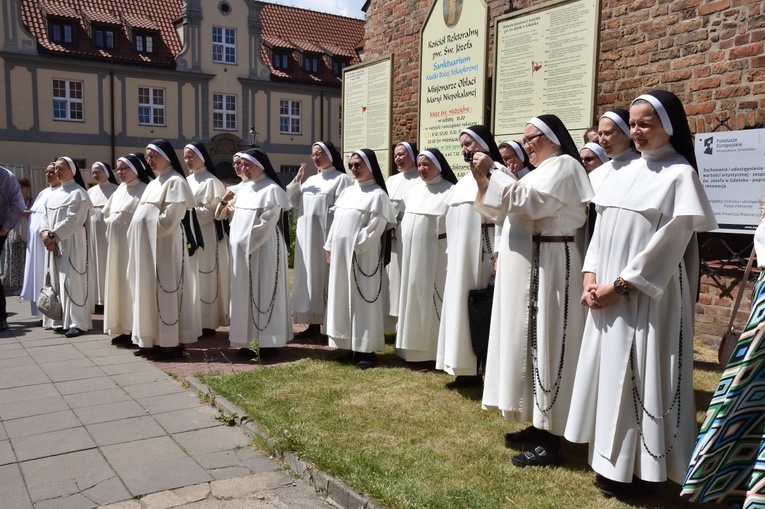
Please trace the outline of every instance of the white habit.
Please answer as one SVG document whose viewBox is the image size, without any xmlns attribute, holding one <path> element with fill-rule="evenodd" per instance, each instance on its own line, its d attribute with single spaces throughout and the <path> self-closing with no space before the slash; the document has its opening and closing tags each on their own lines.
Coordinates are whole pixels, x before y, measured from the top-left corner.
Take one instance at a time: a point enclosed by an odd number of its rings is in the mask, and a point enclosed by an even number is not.
<svg viewBox="0 0 765 509">
<path fill-rule="evenodd" d="M 195 201 L 187 182 L 172 166 L 167 166 L 147 185 L 128 229 L 129 249 L 128 278 L 134 298 L 132 334 L 134 342 L 143 348 L 150 348 L 154 346 L 175 347 L 182 343 L 195 343 L 202 332 L 199 303 L 196 299 L 193 265 L 189 257 L 182 221 L 187 210 L 194 207 Z"/>
<path fill-rule="evenodd" d="M 693 232 L 710 230 L 717 226 L 710 206 L 695 170 L 668 144 L 613 172 L 603 183 L 594 199 L 598 215 L 593 236 L 585 258 L 583 271 L 595 273 L 598 284 L 610 284 L 619 276 L 635 287 L 627 298 L 621 297 L 613 306 L 588 312 L 565 438 L 571 441 L 590 444 L 590 463 L 595 471 L 614 481 L 631 482 L 634 475 L 643 480 L 657 482 L 671 479 L 682 484 L 697 437 L 693 385 L 693 351 L 695 286 L 698 272 L 698 250 Z"/>
<path fill-rule="evenodd" d="M 582 166 L 569 155 L 558 152 L 544 161 L 521 180 L 493 177 L 481 202 L 476 204 L 476 208 L 498 221 L 504 221 L 503 233 L 498 246 L 499 258 L 492 312 L 482 406 L 487 409 L 498 408 L 507 420 L 525 421 L 559 436 L 564 433 L 586 311 L 579 302 L 582 292 L 582 256 L 576 242 L 549 241 L 556 237 L 574 237 L 586 221 L 587 204 L 593 195 L 589 180 Z M 532 284 L 536 289 L 536 312 L 533 318 L 529 312 Z M 533 267 L 534 252 L 538 248 L 538 277 L 534 285 Z M 533 235 L 544 236 L 541 242 L 533 242 Z"/>
<path fill-rule="evenodd" d="M 283 211 L 289 210 L 291 205 L 285 191 L 275 182 L 264 174 L 239 188 L 236 195 L 235 209 L 231 219 L 229 239 L 232 259 L 231 271 L 231 321 L 229 340 L 232 346 L 249 349 L 251 341 L 258 340 L 258 348 L 273 348 L 285 346 L 293 337 L 289 292 L 287 256 L 287 249 L 281 228 L 278 223 Z"/>
<path fill-rule="evenodd" d="M 295 323 L 312 324 L 324 324 L 327 294 L 328 268 L 323 247 L 332 223 L 334 205 L 341 192 L 351 184 L 349 177 L 343 172 L 331 167 L 322 170 L 315 175 L 308 177 L 304 183 L 290 183 L 286 190 L 293 206 L 297 208 L 298 214 L 296 229 L 292 302 L 293 316 Z"/>
<path fill-rule="evenodd" d="M 36 301 L 44 282 L 44 275 L 47 252 L 40 236 L 47 199 L 52 191 L 58 188 L 59 187 L 47 187 L 40 192 L 30 208 L 31 213 L 29 217 L 29 229 L 24 274 L 24 282 L 20 295 L 20 299 L 29 301 L 32 316 L 42 317 L 42 314 L 37 310 Z"/>
<path fill-rule="evenodd" d="M 399 203 L 399 208 L 405 212 L 397 230 L 398 242 L 401 247 L 401 281 L 396 342 L 396 353 L 408 362 L 432 361 L 436 360 L 440 319 L 446 274 L 446 256 L 445 219 L 448 207 L 443 201 L 453 184 L 439 175 L 430 181 L 419 181 Z"/>
<path fill-rule="evenodd" d="M 197 267 L 197 288 L 201 311 L 202 328 L 213 329 L 229 324 L 230 278 L 228 244 L 225 237 L 218 241 L 215 223 L 215 213 L 217 206 L 226 190 L 222 182 L 205 168 L 200 168 L 186 177 L 196 202 L 196 213 L 204 241 L 204 247 L 197 250 L 195 254 Z"/>
<path fill-rule="evenodd" d="M 51 272 L 51 281 L 58 277 L 58 288 L 63 310 L 63 317 L 61 321 L 44 320 L 44 325 L 68 329 L 74 327 L 84 331 L 92 330 L 91 307 L 91 294 L 88 287 L 89 267 L 93 262 L 88 251 L 86 224 L 91 213 L 91 204 L 87 192 L 72 178 L 50 192 L 46 200 L 46 211 L 42 221 L 41 230 L 52 230 L 55 234 L 60 256 L 56 257 L 57 274 L 49 262 L 53 258 L 46 255 L 46 271 Z"/>
<path fill-rule="evenodd" d="M 89 227 L 89 245 L 93 266 L 90 281 L 90 288 L 92 305 L 103 305 L 105 300 L 106 261 L 107 251 L 106 225 L 104 221 L 103 208 L 111 195 L 116 191 L 118 186 L 112 182 L 106 181 L 105 183 L 92 186 L 87 191 L 93 207 Z"/>
<path fill-rule="evenodd" d="M 398 206 L 411 189 L 421 182 L 416 166 L 391 176 L 385 181 L 389 197 L 393 205 L 398 210 L 396 229 L 391 242 L 391 259 L 386 268 L 388 291 L 388 307 L 386 313 L 394 318 L 398 317 L 400 288 L 402 279 L 401 274 L 401 261 L 402 247 L 398 233 L 403 215 Z"/>
<path fill-rule="evenodd" d="M 122 183 L 107 201 L 103 208 L 103 214 L 106 225 L 106 237 L 108 244 L 105 277 L 104 323 L 104 332 L 113 335 L 118 335 L 130 333 L 132 329 L 133 315 L 133 296 L 130 291 L 128 268 L 129 253 L 130 245 L 128 235 L 128 231 L 130 224 L 147 184 L 137 178 L 129 183 Z"/>
<path fill-rule="evenodd" d="M 448 192 L 445 202 L 449 207 L 446 216 L 447 252 L 447 269 L 440 323 L 436 364 L 436 368 L 456 376 L 473 376 L 478 374 L 477 358 L 473 350 L 470 333 L 467 303 L 469 291 L 487 288 L 492 277 L 495 236 L 501 230 L 487 217 L 483 216 L 474 209 L 473 205 L 478 189 L 472 173 L 468 171 Z M 495 163 L 494 173 L 500 172 L 509 174 L 507 169 Z"/>
<path fill-rule="evenodd" d="M 385 296 L 383 253 L 381 238 L 384 232 L 396 224 L 396 212 L 386 194 L 373 179 L 363 182 L 357 182 L 342 192 L 335 205 L 334 219 L 324 249 L 331 253 L 325 333 L 329 336 L 329 346 L 365 353 L 384 350 L 384 308 Z"/>
</svg>

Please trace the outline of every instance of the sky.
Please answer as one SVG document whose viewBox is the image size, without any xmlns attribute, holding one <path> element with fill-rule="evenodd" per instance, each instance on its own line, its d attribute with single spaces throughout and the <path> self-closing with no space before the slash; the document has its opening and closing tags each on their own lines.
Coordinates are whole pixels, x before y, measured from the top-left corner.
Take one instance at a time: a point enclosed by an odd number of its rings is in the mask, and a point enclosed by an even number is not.
<svg viewBox="0 0 765 509">
<path fill-rule="evenodd" d="M 361 19 L 365 18 L 361 9 L 366 0 L 263 0 L 270 3 L 274 3 L 334 14 Z"/>
</svg>

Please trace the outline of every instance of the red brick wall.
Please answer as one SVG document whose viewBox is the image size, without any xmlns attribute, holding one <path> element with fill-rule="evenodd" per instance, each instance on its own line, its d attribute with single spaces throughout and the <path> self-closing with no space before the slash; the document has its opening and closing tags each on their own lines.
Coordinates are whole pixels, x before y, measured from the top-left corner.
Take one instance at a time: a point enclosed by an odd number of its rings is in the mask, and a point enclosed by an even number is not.
<svg viewBox="0 0 765 509">
<path fill-rule="evenodd" d="M 612 107 L 627 107 L 630 101 L 640 93 L 656 88 L 671 90 L 684 101 L 692 132 L 711 132 L 717 125 L 716 118 L 726 119 L 733 130 L 765 123 L 765 1 L 755 0 L 601 0 L 601 24 L 597 86 L 597 109 L 593 119 Z M 371 0 L 366 16 L 365 61 L 394 54 L 393 140 L 416 140 L 418 101 L 419 57 L 419 33 L 433 0 Z M 738 284 L 743 270 L 728 276 L 702 279 L 702 293 L 697 309 L 697 332 L 714 341 L 725 331 L 732 306 L 728 286 Z M 546 3 L 538 0 L 498 1 L 487 1 L 490 11 L 490 52 L 493 41 L 493 20 L 508 12 Z M 747 290 L 738 315 L 745 321 L 749 307 L 749 294 Z M 494 59 L 490 53 L 489 67 Z"/>
</svg>

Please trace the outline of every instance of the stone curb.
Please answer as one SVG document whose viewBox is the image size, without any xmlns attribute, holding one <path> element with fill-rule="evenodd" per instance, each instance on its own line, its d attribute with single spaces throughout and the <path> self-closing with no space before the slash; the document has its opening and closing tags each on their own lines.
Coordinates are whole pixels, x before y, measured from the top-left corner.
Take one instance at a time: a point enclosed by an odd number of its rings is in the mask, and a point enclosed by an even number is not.
<svg viewBox="0 0 765 509">
<path fill-rule="evenodd" d="M 331 502 L 343 509 L 382 509 L 338 479 L 319 470 L 314 466 L 300 459 L 294 453 L 277 451 L 266 431 L 249 418 L 244 411 L 221 396 L 214 393 L 209 387 L 194 376 L 189 376 L 185 378 L 193 389 L 197 389 L 199 395 L 209 400 L 212 406 L 224 413 L 235 416 L 234 420 L 237 426 L 252 438 L 257 438 L 263 441 L 273 453 L 299 477 Z"/>
</svg>

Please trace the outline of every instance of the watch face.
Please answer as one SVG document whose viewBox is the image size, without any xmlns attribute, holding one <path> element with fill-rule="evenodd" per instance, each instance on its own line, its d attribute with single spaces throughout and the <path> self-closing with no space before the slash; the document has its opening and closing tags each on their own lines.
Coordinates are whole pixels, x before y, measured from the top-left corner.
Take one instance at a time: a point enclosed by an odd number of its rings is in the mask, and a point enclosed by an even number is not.
<svg viewBox="0 0 765 509">
<path fill-rule="evenodd" d="M 614 284 L 614 289 L 616 294 L 620 296 L 624 294 L 625 292 L 625 288 L 619 281 L 615 281 Z"/>
</svg>

